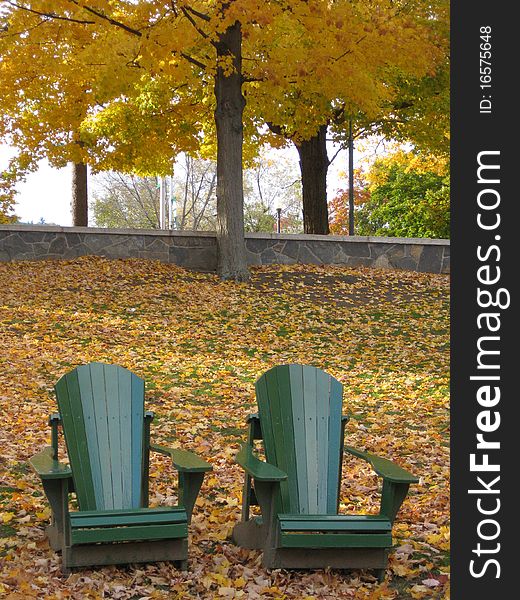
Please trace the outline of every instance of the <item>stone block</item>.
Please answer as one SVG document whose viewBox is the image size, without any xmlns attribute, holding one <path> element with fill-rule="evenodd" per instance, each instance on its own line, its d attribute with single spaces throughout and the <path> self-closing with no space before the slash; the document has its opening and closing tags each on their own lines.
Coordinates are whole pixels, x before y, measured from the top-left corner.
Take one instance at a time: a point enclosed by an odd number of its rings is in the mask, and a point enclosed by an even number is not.
<svg viewBox="0 0 520 600">
<path fill-rule="evenodd" d="M 254 253 L 250 251 L 246 248 L 246 256 L 247 264 L 251 266 L 261 266 L 262 264 L 261 256 L 258 254 Z"/>
<path fill-rule="evenodd" d="M 417 270 L 417 263 L 412 257 L 408 256 L 404 256 L 402 257 L 391 257 L 390 262 L 391 268 L 396 268 L 400 269 L 413 271 Z"/>
<path fill-rule="evenodd" d="M 278 255 L 272 248 L 273 247 L 266 247 L 260 254 L 262 264 L 276 264 Z"/>
<path fill-rule="evenodd" d="M 16 260 L 20 257 L 27 259 L 28 255 L 34 257 L 32 243 L 28 243 L 23 236 L 19 236 L 17 232 L 12 235 L 8 236 L 3 239 L 0 245 L 0 248 L 9 255 L 11 260 Z"/>
<path fill-rule="evenodd" d="M 441 269 L 443 254 L 443 246 L 424 246 L 416 269 L 420 272 L 440 273 Z"/>
<path fill-rule="evenodd" d="M 215 271 L 217 262 L 216 238 L 214 232 L 170 232 L 159 230 L 125 230 L 48 226 L 0 225 L 0 261 L 57 258 L 68 259 L 89 254 L 114 258 L 137 257 L 172 262 L 189 269 Z M 382 268 L 411 269 L 423 272 L 450 273 L 450 248 L 448 240 L 427 240 L 404 238 L 361 237 L 304 235 L 264 233 L 251 233 L 246 236 L 247 261 L 249 265 L 272 264 L 346 264 L 352 266 L 372 266 Z"/>
<path fill-rule="evenodd" d="M 361 257 L 368 258 L 371 254 L 369 244 L 362 242 L 347 241 L 343 242 L 334 242 L 337 244 L 341 244 L 343 252 L 348 256 L 355 257 Z"/>
<path fill-rule="evenodd" d="M 63 255 L 67 249 L 67 244 L 66 240 L 64 236 L 60 236 L 56 237 L 49 243 L 48 248 L 48 254 L 54 254 L 63 256 Z"/>
<path fill-rule="evenodd" d="M 371 258 L 369 257 L 359 257 L 353 256 L 355 257 L 349 257 L 347 265 L 349 266 L 356 267 L 368 267 L 373 266 L 373 262 Z"/>
<path fill-rule="evenodd" d="M 284 250 L 284 254 L 289 257 L 295 259 L 295 262 L 299 256 L 300 246 L 300 242 L 295 240 L 288 240 L 285 244 Z"/>
<path fill-rule="evenodd" d="M 259 254 L 273 243 L 270 239 L 247 238 L 245 241 L 246 247 L 249 251 L 254 253 Z"/>
<path fill-rule="evenodd" d="M 315 255 L 311 249 L 308 245 L 304 243 L 300 243 L 300 250 L 298 256 L 297 262 L 303 264 L 311 264 L 320 265 L 324 263 L 321 258 Z"/>
<path fill-rule="evenodd" d="M 209 247 L 205 248 L 195 248 L 172 246 L 169 250 L 169 262 L 185 268 L 200 271 L 211 272 L 215 272 L 217 267 L 217 263 L 216 248 Z"/>
<path fill-rule="evenodd" d="M 208 236 L 207 237 L 199 236 L 195 236 L 191 237 L 187 236 L 177 236 L 173 235 L 170 239 L 173 246 L 180 247 L 194 247 L 198 248 L 205 247 L 212 247 L 216 246 L 216 238 Z"/>
<path fill-rule="evenodd" d="M 376 259 L 373 264 L 374 264 L 374 267 L 379 268 L 387 269 L 391 268 L 391 265 L 389 260 L 386 254 L 380 254 Z"/>
<path fill-rule="evenodd" d="M 169 249 L 172 244 L 172 240 L 168 238 L 154 238 L 148 235 L 144 240 L 144 251 L 148 252 L 159 253 L 164 253 L 165 260 L 169 259 L 168 258 Z"/>
</svg>

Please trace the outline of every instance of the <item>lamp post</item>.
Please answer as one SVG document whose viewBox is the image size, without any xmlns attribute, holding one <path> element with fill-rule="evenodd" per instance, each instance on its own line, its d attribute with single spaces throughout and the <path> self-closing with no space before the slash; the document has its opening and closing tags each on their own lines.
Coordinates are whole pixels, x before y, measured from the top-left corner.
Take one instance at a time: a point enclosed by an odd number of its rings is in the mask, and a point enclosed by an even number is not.
<svg viewBox="0 0 520 600">
<path fill-rule="evenodd" d="M 352 236 L 354 235 L 354 174 L 353 161 L 354 145 L 353 138 L 352 121 L 350 118 L 349 123 L 349 191 L 349 235 Z"/>
<path fill-rule="evenodd" d="M 159 215 L 160 229 L 167 229 L 166 222 L 166 197 L 167 193 L 166 184 L 166 178 L 162 175 L 159 182 L 160 206 L 160 211 Z"/>
<path fill-rule="evenodd" d="M 281 233 L 281 214 L 282 208 L 280 207 L 276 207 L 277 217 L 277 233 Z"/>
</svg>

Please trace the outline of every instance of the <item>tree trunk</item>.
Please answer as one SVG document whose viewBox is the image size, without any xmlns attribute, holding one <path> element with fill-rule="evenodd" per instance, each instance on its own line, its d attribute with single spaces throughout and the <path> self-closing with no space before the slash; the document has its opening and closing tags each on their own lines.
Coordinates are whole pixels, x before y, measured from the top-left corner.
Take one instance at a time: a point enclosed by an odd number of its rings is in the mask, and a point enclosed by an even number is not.
<svg viewBox="0 0 520 600">
<path fill-rule="evenodd" d="M 73 226 L 88 226 L 88 202 L 87 179 L 87 165 L 83 163 L 73 163 L 72 190 L 71 210 L 72 212 L 72 222 Z"/>
<path fill-rule="evenodd" d="M 245 99 L 242 94 L 241 45 L 242 36 L 240 23 L 236 22 L 220 35 L 216 45 L 218 62 L 225 57 L 232 56 L 234 67 L 233 73 L 227 77 L 219 66 L 215 78 L 215 93 L 216 101 L 215 118 L 217 138 L 217 224 L 218 274 L 223 279 L 233 279 L 237 281 L 247 281 L 249 277 L 244 236 L 244 208 L 242 162 L 243 128 L 243 114 Z"/>
<path fill-rule="evenodd" d="M 304 233 L 329 235 L 327 197 L 327 174 L 329 163 L 326 146 L 327 125 L 322 125 L 315 136 L 296 145 L 299 154 L 302 184 Z"/>
</svg>

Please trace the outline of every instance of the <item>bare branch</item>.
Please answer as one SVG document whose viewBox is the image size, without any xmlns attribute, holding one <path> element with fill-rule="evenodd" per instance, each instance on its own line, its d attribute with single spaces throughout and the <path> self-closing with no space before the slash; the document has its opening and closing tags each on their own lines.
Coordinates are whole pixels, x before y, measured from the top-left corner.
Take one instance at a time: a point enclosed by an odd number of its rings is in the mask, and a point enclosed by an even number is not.
<svg viewBox="0 0 520 600">
<path fill-rule="evenodd" d="M 328 161 L 329 167 L 338 155 L 343 149 L 343 147 L 340 147 L 335 153 L 332 157 L 332 158 Z"/>
</svg>

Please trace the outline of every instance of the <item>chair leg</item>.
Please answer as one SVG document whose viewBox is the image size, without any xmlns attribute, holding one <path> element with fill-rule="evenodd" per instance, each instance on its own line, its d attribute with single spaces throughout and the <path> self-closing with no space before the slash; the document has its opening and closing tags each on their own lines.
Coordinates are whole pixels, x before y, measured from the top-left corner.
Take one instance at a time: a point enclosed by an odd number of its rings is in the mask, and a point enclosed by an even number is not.
<svg viewBox="0 0 520 600">
<path fill-rule="evenodd" d="M 73 572 L 70 566 L 71 548 L 69 547 L 62 547 L 62 563 L 61 568 L 62 575 L 65 579 Z"/>
<path fill-rule="evenodd" d="M 375 574 L 377 578 L 379 583 L 381 583 L 384 581 L 386 573 L 386 569 L 382 568 L 384 569 L 379 569 L 375 570 Z"/>
<path fill-rule="evenodd" d="M 43 485 L 44 491 L 51 507 L 52 512 L 51 525 L 46 528 L 46 532 L 48 536 L 49 542 L 53 550 L 58 551 L 63 549 L 67 543 L 68 529 L 69 525 L 68 520 L 68 498 L 69 484 L 68 480 L 58 479 L 56 480 L 44 480 Z"/>
</svg>

